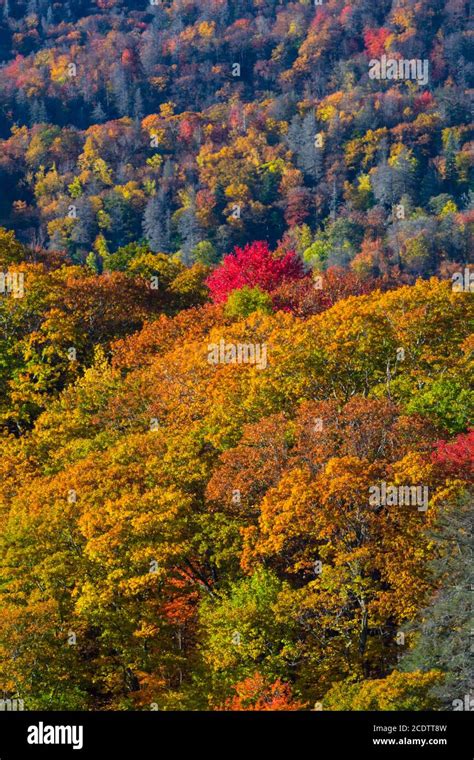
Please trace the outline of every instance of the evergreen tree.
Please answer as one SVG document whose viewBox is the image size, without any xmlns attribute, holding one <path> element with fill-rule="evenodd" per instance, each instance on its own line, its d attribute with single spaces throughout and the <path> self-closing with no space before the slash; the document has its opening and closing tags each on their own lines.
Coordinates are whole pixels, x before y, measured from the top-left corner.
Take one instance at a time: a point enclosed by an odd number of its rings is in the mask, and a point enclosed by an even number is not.
<svg viewBox="0 0 474 760">
<path fill-rule="evenodd" d="M 91 115 L 91 119 L 93 124 L 102 123 L 107 120 L 106 114 L 100 102 L 99 101 L 92 111 Z"/>
<path fill-rule="evenodd" d="M 181 251 L 184 264 L 191 264 L 193 259 L 192 253 L 198 244 L 202 239 L 202 234 L 197 220 L 194 193 L 191 193 L 189 205 L 179 212 L 177 227 L 181 240 Z"/>
<path fill-rule="evenodd" d="M 123 68 L 120 64 L 117 64 L 114 69 L 111 76 L 112 86 L 117 110 L 120 116 L 126 116 L 129 114 L 130 104 L 130 97 L 126 74 Z"/>
<path fill-rule="evenodd" d="M 455 137 L 453 130 L 449 130 L 445 141 L 444 150 L 445 166 L 444 175 L 446 183 L 448 187 L 448 192 L 455 193 L 457 186 L 457 180 L 458 176 L 456 164 L 456 158 L 457 146 Z"/>
<path fill-rule="evenodd" d="M 474 682 L 472 667 L 472 651 L 473 643 L 471 633 L 474 628 L 472 608 L 473 588 L 473 538 L 472 529 L 474 514 L 472 494 L 467 493 L 464 497 L 444 511 L 439 519 L 434 538 L 439 548 L 439 557 L 433 564 L 433 571 L 440 585 L 430 605 L 422 612 L 418 626 L 418 640 L 413 650 L 406 655 L 401 664 L 404 671 L 425 670 L 441 670 L 447 674 L 442 685 L 435 687 L 434 692 L 441 700 L 447 709 L 453 709 L 454 700 L 464 700 L 466 695 L 473 697 Z"/>
<path fill-rule="evenodd" d="M 48 119 L 47 112 L 45 104 L 43 100 L 34 99 L 31 103 L 30 108 L 30 124 L 32 125 L 42 123 L 46 123 Z"/>
<path fill-rule="evenodd" d="M 374 197 L 378 202 L 387 208 L 389 208 L 393 205 L 395 196 L 394 191 L 394 172 L 385 157 L 378 165 L 371 177 L 371 181 Z"/>
<path fill-rule="evenodd" d="M 152 251 L 166 253 L 170 251 L 170 227 L 169 212 L 166 211 L 165 195 L 161 189 L 159 192 L 151 197 L 148 202 L 145 209 L 143 219 L 143 233 Z"/>
<path fill-rule="evenodd" d="M 316 143 L 317 131 L 317 125 L 315 115 L 312 109 L 303 119 L 296 115 L 291 122 L 288 132 L 288 143 L 291 150 L 295 153 L 297 166 L 309 177 L 315 180 L 319 179 L 322 175 L 324 146 L 317 147 Z"/>
<path fill-rule="evenodd" d="M 133 114 L 136 121 L 140 122 L 143 117 L 144 113 L 144 107 L 143 98 L 140 89 L 138 88 L 135 93 L 134 97 L 134 101 Z"/>
<path fill-rule="evenodd" d="M 71 240 L 76 244 L 79 251 L 83 252 L 89 248 L 93 241 L 96 230 L 96 219 L 93 207 L 87 198 L 80 198 L 75 201 L 77 217 L 77 219 L 71 233 Z"/>
</svg>

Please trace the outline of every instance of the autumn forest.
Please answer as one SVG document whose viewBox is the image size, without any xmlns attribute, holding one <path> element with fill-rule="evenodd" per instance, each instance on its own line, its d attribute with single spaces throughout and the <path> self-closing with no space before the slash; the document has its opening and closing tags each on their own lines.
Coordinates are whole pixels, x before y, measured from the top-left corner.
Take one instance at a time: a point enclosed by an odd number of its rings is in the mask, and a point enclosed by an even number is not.
<svg viewBox="0 0 474 760">
<path fill-rule="evenodd" d="M 30 711 L 457 711 L 474 709 L 472 611 L 474 263 L 472 246 L 474 216 L 472 102 L 474 60 L 467 1 L 453 0 L 0 0 L 0 700 Z"/>
</svg>

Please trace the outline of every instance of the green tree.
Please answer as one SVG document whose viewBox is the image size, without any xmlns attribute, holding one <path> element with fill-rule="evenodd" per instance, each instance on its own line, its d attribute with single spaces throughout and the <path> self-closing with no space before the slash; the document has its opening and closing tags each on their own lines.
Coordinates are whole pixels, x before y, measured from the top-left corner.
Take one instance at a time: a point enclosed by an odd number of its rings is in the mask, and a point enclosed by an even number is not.
<svg viewBox="0 0 474 760">
<path fill-rule="evenodd" d="M 226 591 L 217 596 L 207 597 L 201 602 L 199 615 L 204 645 L 202 650 L 205 663 L 208 670 L 213 693 L 219 702 L 231 695 L 235 683 L 254 674 L 257 667 L 261 673 L 272 680 L 287 672 L 288 660 L 291 656 L 293 628 L 291 621 L 280 622 L 275 617 L 275 607 L 279 593 L 285 585 L 271 572 L 260 568 L 250 577 L 232 582 Z"/>
<path fill-rule="evenodd" d="M 452 434 L 464 432 L 472 421 L 472 411 L 474 407 L 474 392 L 465 384 L 454 378 L 442 377 L 429 380 L 418 394 L 408 401 L 407 407 L 408 413 L 419 413 L 431 418 L 440 424 Z"/>
<path fill-rule="evenodd" d="M 252 288 L 247 285 L 242 288 L 234 291 L 230 294 L 225 306 L 225 314 L 234 318 L 244 318 L 256 311 L 260 311 L 267 314 L 272 312 L 272 300 L 270 295 L 257 287 Z"/>
</svg>

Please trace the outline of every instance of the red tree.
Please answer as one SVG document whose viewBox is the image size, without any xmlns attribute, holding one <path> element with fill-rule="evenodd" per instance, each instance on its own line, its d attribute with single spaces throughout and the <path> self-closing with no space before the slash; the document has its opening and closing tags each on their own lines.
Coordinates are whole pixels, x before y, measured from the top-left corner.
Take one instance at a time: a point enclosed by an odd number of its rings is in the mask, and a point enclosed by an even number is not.
<svg viewBox="0 0 474 760">
<path fill-rule="evenodd" d="M 369 293 L 382 285 L 381 280 L 370 277 L 362 279 L 357 273 L 345 270 L 341 267 L 330 267 L 323 275 L 321 281 L 321 290 L 317 286 L 317 281 L 310 276 L 295 282 L 285 283 L 272 293 L 273 304 L 275 309 L 291 312 L 297 316 L 304 319 L 330 308 L 339 300 L 347 298 L 352 295 L 361 295 Z"/>
<path fill-rule="evenodd" d="M 474 470 L 474 429 L 466 434 L 460 434 L 450 442 L 440 441 L 432 455 L 432 461 L 439 466 L 443 473 L 447 476 L 459 477 L 469 481 L 472 477 Z"/>
<path fill-rule="evenodd" d="M 235 685 L 236 696 L 226 702 L 222 709 L 232 711 L 297 711 L 303 709 L 305 705 L 293 699 L 290 686 L 279 679 L 272 683 L 268 682 L 259 672 Z"/>
<path fill-rule="evenodd" d="M 296 254 L 292 251 L 279 258 L 273 255 L 266 242 L 259 241 L 247 245 L 243 248 L 236 247 L 233 253 L 225 257 L 220 266 L 215 269 L 206 282 L 210 290 L 212 298 L 215 303 L 224 302 L 232 291 L 247 286 L 253 287 L 257 286 L 265 291 L 270 292 L 285 282 L 302 278 L 304 274 L 303 266 Z"/>
<path fill-rule="evenodd" d="M 368 55 L 372 58 L 379 58 L 386 52 L 385 47 L 385 42 L 391 33 L 388 29 L 382 27 L 378 29 L 366 29 L 364 33 L 364 42 Z"/>
</svg>

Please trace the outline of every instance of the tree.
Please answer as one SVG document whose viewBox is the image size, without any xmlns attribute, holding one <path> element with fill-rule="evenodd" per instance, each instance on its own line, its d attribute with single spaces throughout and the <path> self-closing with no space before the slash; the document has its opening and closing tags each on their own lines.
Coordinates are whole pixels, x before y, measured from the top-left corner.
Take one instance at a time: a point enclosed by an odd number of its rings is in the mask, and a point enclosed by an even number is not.
<svg viewBox="0 0 474 760">
<path fill-rule="evenodd" d="M 97 229 L 96 217 L 92 206 L 90 202 L 87 198 L 80 198 L 75 201 L 76 217 L 71 233 L 71 241 L 76 244 L 77 249 L 79 253 L 84 252 L 90 248 L 94 239 Z"/>
<path fill-rule="evenodd" d="M 184 264 L 190 264 L 192 260 L 192 253 L 196 248 L 202 239 L 202 233 L 197 219 L 195 197 L 194 192 L 192 192 L 184 207 L 178 212 L 177 219 L 177 227 L 181 242 L 181 253 Z"/>
<path fill-rule="evenodd" d="M 225 313 L 231 317 L 236 318 L 244 318 L 256 311 L 261 311 L 269 314 L 272 310 L 272 300 L 269 294 L 265 293 L 257 287 L 253 288 L 245 286 L 241 289 L 232 291 L 226 303 L 225 309 Z"/>
<path fill-rule="evenodd" d="M 270 292 L 285 282 L 301 278 L 304 274 L 301 262 L 292 251 L 279 258 L 272 254 L 266 242 L 257 242 L 248 245 L 243 248 L 236 247 L 233 253 L 225 257 L 221 265 L 212 273 L 207 282 L 213 299 L 215 303 L 223 302 L 233 290 L 241 288 L 246 285 L 252 288 L 256 286 L 265 291 Z"/>
<path fill-rule="evenodd" d="M 289 647 L 291 636 L 291 627 L 276 620 L 273 611 L 281 584 L 273 574 L 260 570 L 251 577 L 234 582 L 226 594 L 217 599 L 211 597 L 202 601 L 199 612 L 205 646 L 203 650 L 204 658 L 210 668 L 214 694 L 223 697 L 229 698 L 234 688 L 234 683 L 253 676 L 257 665 L 262 674 L 271 681 L 285 672 L 285 659 L 290 656 Z"/>
<path fill-rule="evenodd" d="M 117 110 L 120 116 L 125 116 L 129 115 L 130 107 L 130 93 L 126 74 L 123 65 L 117 62 L 112 72 L 111 79 Z"/>
<path fill-rule="evenodd" d="M 160 191 L 159 193 L 152 195 L 148 201 L 144 212 L 143 221 L 143 232 L 153 252 L 169 252 L 170 236 L 169 212 L 166 210 L 165 197 L 164 193 Z"/>
<path fill-rule="evenodd" d="M 221 709 L 235 711 L 296 711 L 304 708 L 304 704 L 295 700 L 292 694 L 290 685 L 278 679 L 274 683 L 270 683 L 258 672 L 235 685 L 236 696 L 228 700 Z"/>
<path fill-rule="evenodd" d="M 468 482 L 473 470 L 474 464 L 474 429 L 468 433 L 459 435 L 451 441 L 440 441 L 432 455 L 432 460 L 440 469 L 444 475 L 462 479 Z"/>
<path fill-rule="evenodd" d="M 107 117 L 106 113 L 103 108 L 100 102 L 94 106 L 91 115 L 92 123 L 96 124 L 105 122 Z"/>
<path fill-rule="evenodd" d="M 430 693 L 433 688 L 442 681 L 442 673 L 437 671 L 402 673 L 395 670 L 384 679 L 370 680 L 363 682 L 354 683 L 350 681 L 335 684 L 326 695 L 323 702 L 324 709 L 338 711 L 342 710 L 355 711 L 408 711 L 433 710 L 439 707 L 439 701 Z"/>
<path fill-rule="evenodd" d="M 296 162 L 298 167 L 308 176 L 313 180 L 320 179 L 323 169 L 324 142 L 318 146 L 317 142 L 317 124 L 314 110 L 310 110 L 303 118 L 296 116 L 294 117 L 290 125 L 288 132 L 288 142 L 290 147 L 296 155 Z"/>
<path fill-rule="evenodd" d="M 408 404 L 408 409 L 412 412 L 418 412 L 438 421 L 452 434 L 464 431 L 473 422 L 471 412 L 474 395 L 465 383 L 462 377 L 451 377 L 447 376 L 440 378 L 432 378 Z"/>
<path fill-rule="evenodd" d="M 191 254 L 194 261 L 207 265 L 213 265 L 217 263 L 218 259 L 218 254 L 214 246 L 210 241 L 205 240 L 199 242 L 192 251 Z"/>
<path fill-rule="evenodd" d="M 438 587 L 429 606 L 422 609 L 415 627 L 416 644 L 401 662 L 403 670 L 410 675 L 414 669 L 426 671 L 435 670 L 441 672 L 443 677 L 431 685 L 430 692 L 433 698 L 439 699 L 444 709 L 456 709 L 457 699 L 464 708 L 465 696 L 472 700 L 474 688 L 471 657 L 473 620 L 472 609 L 472 574 L 471 563 L 473 548 L 472 530 L 473 514 L 472 493 L 467 492 L 449 503 L 448 508 L 441 513 L 433 533 L 438 549 L 438 558 L 432 564 L 433 573 Z"/>
<path fill-rule="evenodd" d="M 27 252 L 26 249 L 18 242 L 13 231 L 0 227 L 0 267 L 8 268 L 11 265 L 17 264 L 26 259 Z"/>
</svg>

